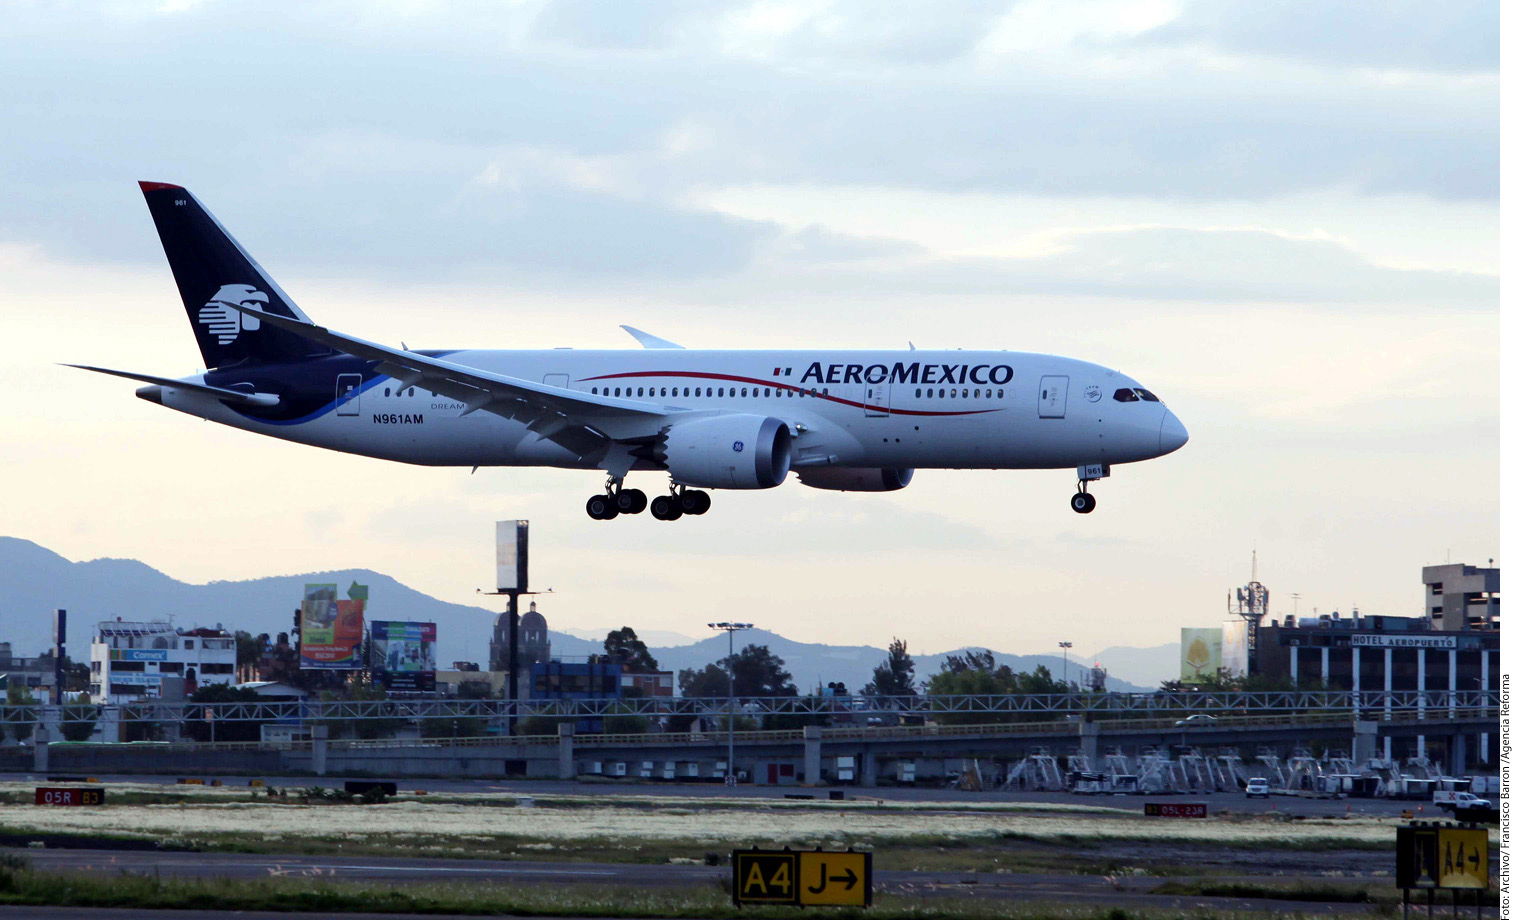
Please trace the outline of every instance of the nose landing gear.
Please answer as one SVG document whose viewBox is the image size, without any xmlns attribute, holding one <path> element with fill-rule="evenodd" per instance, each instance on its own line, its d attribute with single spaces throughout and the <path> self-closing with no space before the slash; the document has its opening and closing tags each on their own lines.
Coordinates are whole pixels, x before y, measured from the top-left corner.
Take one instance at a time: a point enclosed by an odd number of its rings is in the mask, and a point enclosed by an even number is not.
<svg viewBox="0 0 1515 920">
<path fill-rule="evenodd" d="M 1087 491 L 1087 483 L 1092 480 L 1098 480 L 1110 475 L 1110 466 L 1103 464 L 1085 464 L 1078 468 L 1079 473 L 1078 490 L 1070 501 L 1071 506 L 1074 511 L 1081 514 L 1087 514 L 1093 511 L 1096 506 L 1096 501 L 1093 495 Z"/>
</svg>

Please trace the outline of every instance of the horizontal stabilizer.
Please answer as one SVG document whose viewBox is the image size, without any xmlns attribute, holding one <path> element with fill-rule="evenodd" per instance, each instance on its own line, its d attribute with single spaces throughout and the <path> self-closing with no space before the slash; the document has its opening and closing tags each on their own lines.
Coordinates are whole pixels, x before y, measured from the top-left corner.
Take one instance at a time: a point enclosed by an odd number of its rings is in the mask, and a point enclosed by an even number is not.
<svg viewBox="0 0 1515 920">
<path fill-rule="evenodd" d="M 230 403 L 249 406 L 270 407 L 279 404 L 279 397 L 274 394 L 233 390 L 200 383 L 188 382 L 171 378 L 83 365 L 64 364 L 67 366 L 157 385 L 164 387 L 200 393 L 216 397 Z"/>
</svg>

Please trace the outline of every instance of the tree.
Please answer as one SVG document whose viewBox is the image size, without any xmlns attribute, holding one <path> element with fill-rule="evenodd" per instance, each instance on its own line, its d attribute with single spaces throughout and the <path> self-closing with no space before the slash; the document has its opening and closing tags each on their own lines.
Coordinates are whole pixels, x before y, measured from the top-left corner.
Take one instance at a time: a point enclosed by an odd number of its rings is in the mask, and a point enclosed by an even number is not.
<svg viewBox="0 0 1515 920">
<path fill-rule="evenodd" d="M 710 663 L 702 669 L 681 669 L 678 676 L 680 695 L 691 698 L 722 697 L 728 696 L 728 674 L 720 663 Z"/>
<path fill-rule="evenodd" d="M 62 707 L 60 731 L 65 741 L 87 741 L 93 733 L 99 714 L 99 708 L 89 703 L 87 696 L 82 696 Z"/>
<path fill-rule="evenodd" d="M 913 657 L 908 654 L 906 641 L 896 637 L 889 643 L 887 660 L 874 668 L 873 679 L 863 690 L 864 696 L 877 697 L 913 697 L 917 695 L 915 684 Z"/>
<path fill-rule="evenodd" d="M 645 643 L 638 638 L 633 628 L 626 626 L 618 630 L 613 630 L 608 633 L 603 643 L 606 654 L 611 660 L 620 663 L 624 671 L 642 673 L 653 672 L 659 670 L 658 662 L 650 653 Z"/>
<path fill-rule="evenodd" d="M 255 679 L 255 673 L 269 645 L 269 635 L 265 633 L 255 636 L 243 630 L 236 630 L 234 636 L 236 651 L 236 669 L 239 679 Z"/>
<path fill-rule="evenodd" d="M 790 673 L 784 669 L 784 661 L 772 653 L 766 645 L 749 644 L 734 656 L 721 662 L 730 668 L 735 686 L 735 694 L 739 697 L 793 697 L 799 695 Z"/>
<path fill-rule="evenodd" d="M 195 711 L 200 707 L 192 707 L 186 713 L 187 719 L 183 726 L 183 733 L 195 741 L 257 741 L 261 739 L 261 727 L 265 720 L 216 720 L 204 718 L 207 714 L 216 715 L 207 707 L 201 711 Z M 188 697 L 190 702 L 213 704 L 240 703 L 257 703 L 263 699 L 254 690 L 219 683 L 203 685 Z"/>
<path fill-rule="evenodd" d="M 26 741 L 32 736 L 38 714 L 35 705 L 37 701 L 26 686 L 20 683 L 9 683 L 6 689 L 6 702 L 17 721 L 12 723 L 12 732 L 18 742 Z"/>
</svg>

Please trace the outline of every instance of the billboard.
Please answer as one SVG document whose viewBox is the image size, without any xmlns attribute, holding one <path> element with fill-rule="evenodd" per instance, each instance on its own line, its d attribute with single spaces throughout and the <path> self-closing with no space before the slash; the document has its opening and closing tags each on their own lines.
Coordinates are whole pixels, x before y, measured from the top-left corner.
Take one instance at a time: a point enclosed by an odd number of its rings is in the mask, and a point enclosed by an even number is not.
<svg viewBox="0 0 1515 920">
<path fill-rule="evenodd" d="M 337 584 L 306 584 L 300 611 L 300 668 L 305 669 L 356 669 L 361 666 L 358 650 L 362 639 L 365 607 L 368 596 L 368 587 L 354 583 L 347 590 L 347 599 L 339 599 Z"/>
<path fill-rule="evenodd" d="M 429 622 L 372 621 L 370 625 L 369 646 L 369 665 L 374 681 L 391 690 L 434 690 L 436 670 L 435 653 L 436 625 Z"/>
<path fill-rule="evenodd" d="M 527 593 L 527 558 L 529 521 L 524 520 L 496 521 L 497 570 L 496 585 L 499 593 Z"/>
<path fill-rule="evenodd" d="M 1185 682 L 1217 677 L 1222 658 L 1222 630 L 1218 628 L 1182 628 L 1180 647 L 1180 680 Z"/>
</svg>

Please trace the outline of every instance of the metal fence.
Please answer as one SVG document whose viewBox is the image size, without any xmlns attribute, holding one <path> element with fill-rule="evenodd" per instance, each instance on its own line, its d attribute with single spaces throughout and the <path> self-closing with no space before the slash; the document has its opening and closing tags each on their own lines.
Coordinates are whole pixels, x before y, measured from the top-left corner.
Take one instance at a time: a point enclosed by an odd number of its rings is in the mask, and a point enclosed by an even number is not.
<svg viewBox="0 0 1515 920">
<path fill-rule="evenodd" d="M 734 713 L 740 717 L 798 716 L 812 722 L 836 725 L 909 722 L 1015 721 L 1016 716 L 1032 721 L 1060 716 L 1091 720 L 1168 718 L 1177 715 L 1254 716 L 1329 713 L 1354 714 L 1363 718 L 1398 718 L 1430 712 L 1497 709 L 1497 691 L 1490 689 L 1457 691 L 1366 691 L 1079 693 L 889 697 L 774 697 L 737 699 Z M 259 722 L 301 726 L 382 720 L 416 723 L 431 720 L 487 720 L 495 725 L 538 717 L 562 721 L 624 716 L 670 721 L 692 717 L 722 718 L 734 712 L 727 698 L 652 698 L 517 701 L 428 698 L 355 701 L 274 701 L 219 703 L 149 700 L 104 708 L 95 715 L 117 721 L 182 725 L 198 722 Z M 29 704 L 0 707 L 0 727 L 12 738 L 19 727 L 68 719 L 77 706 L 57 707 Z"/>
</svg>

